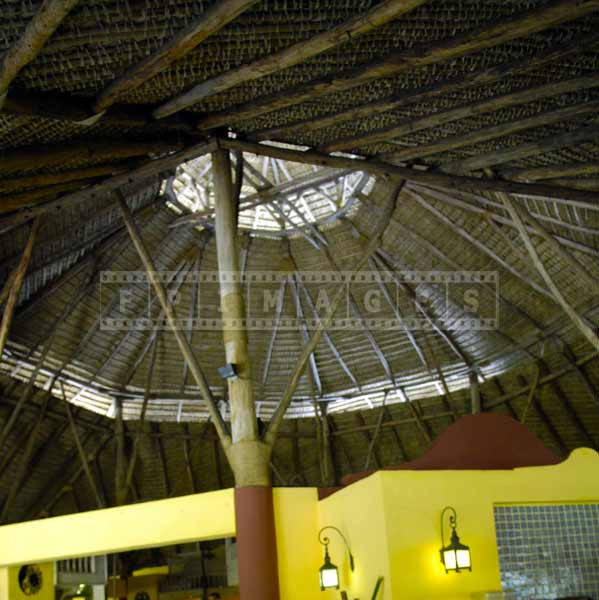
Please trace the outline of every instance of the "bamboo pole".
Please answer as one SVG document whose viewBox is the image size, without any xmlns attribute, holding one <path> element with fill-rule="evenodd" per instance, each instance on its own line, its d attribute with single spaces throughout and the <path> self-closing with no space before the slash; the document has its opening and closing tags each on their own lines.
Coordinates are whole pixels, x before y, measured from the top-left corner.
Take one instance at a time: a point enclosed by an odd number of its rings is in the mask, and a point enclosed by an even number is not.
<svg viewBox="0 0 599 600">
<path fill-rule="evenodd" d="M 8 336 L 18 299 L 21 289 L 33 251 L 34 244 L 38 233 L 41 221 L 38 216 L 32 224 L 28 240 L 15 273 L 12 286 L 10 290 L 0 325 L 0 360 L 1 360 Z"/>
</svg>

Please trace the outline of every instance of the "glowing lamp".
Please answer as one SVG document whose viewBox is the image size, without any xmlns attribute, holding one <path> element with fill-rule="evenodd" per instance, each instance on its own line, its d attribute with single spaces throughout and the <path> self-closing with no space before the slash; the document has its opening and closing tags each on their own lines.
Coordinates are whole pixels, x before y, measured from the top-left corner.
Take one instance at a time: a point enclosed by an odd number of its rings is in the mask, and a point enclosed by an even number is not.
<svg viewBox="0 0 599 600">
<path fill-rule="evenodd" d="M 441 514 L 441 527 L 442 547 L 440 551 L 441 561 L 445 567 L 446 573 L 453 572 L 459 573 L 464 570 L 471 571 L 471 560 L 469 547 L 461 543 L 458 535 L 456 531 L 457 521 L 457 515 L 454 507 L 445 507 Z M 444 519 L 447 512 L 451 513 L 449 516 L 449 523 L 452 530 L 450 542 L 447 546 L 445 545 L 444 526 Z"/>
<path fill-rule="evenodd" d="M 320 530 L 319 535 L 319 542 L 325 546 L 325 550 L 324 563 L 319 572 L 320 587 L 322 591 L 329 589 L 339 589 L 340 585 L 339 574 L 338 568 L 332 563 L 329 555 L 328 548 L 330 541 L 328 537 L 322 535 L 324 531 L 330 529 L 336 531 L 342 539 L 348 551 L 350 563 L 350 567 L 353 572 L 354 568 L 354 560 L 347 541 L 339 529 L 331 526 L 327 526 Z"/>
</svg>

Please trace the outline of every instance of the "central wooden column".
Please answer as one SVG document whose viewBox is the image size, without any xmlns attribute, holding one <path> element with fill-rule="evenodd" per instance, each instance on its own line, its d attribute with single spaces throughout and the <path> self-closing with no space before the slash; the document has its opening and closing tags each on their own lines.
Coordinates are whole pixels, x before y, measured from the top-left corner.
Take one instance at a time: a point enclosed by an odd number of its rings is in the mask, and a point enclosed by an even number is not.
<svg viewBox="0 0 599 600">
<path fill-rule="evenodd" d="M 228 459 L 235 477 L 236 491 L 235 495 L 237 530 L 237 545 L 241 600 L 279 600 L 273 501 L 269 467 L 271 447 L 260 439 L 256 416 L 245 320 L 245 310 L 240 279 L 236 210 L 234 203 L 229 150 L 219 149 L 212 154 L 215 195 L 215 223 L 218 263 L 220 275 L 220 294 L 226 362 L 235 365 L 238 377 L 234 380 L 228 379 L 228 389 L 231 408 L 231 429 L 232 445 L 226 450 Z"/>
</svg>

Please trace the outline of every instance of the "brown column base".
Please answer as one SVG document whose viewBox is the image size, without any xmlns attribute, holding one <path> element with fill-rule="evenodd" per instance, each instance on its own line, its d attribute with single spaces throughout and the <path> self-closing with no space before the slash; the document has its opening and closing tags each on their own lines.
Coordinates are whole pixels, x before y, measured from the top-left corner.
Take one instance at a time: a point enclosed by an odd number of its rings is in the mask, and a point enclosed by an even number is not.
<svg viewBox="0 0 599 600">
<path fill-rule="evenodd" d="M 237 553 L 241 600 L 279 600 L 279 590 L 276 539 L 272 489 L 269 485 L 235 488 L 235 502 L 237 533 Z"/>
</svg>

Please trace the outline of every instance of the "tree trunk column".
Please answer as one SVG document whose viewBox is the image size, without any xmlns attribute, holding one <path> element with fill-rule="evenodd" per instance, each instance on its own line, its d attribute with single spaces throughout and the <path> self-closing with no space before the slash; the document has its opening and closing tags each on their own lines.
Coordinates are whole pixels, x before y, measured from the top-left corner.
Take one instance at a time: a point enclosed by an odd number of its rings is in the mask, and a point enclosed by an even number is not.
<svg viewBox="0 0 599 600">
<path fill-rule="evenodd" d="M 246 328 L 244 323 L 245 313 L 240 277 L 236 212 L 234 203 L 229 150 L 219 149 L 212 154 L 215 195 L 215 225 L 220 284 L 221 312 L 226 361 L 235 365 L 238 378 L 227 382 L 231 409 L 231 428 L 232 444 L 227 450 L 227 456 L 235 477 L 235 500 L 237 531 L 237 545 L 241 600 L 279 600 L 275 526 L 273 502 L 269 468 L 271 447 L 260 439 L 257 425 Z"/>
</svg>

